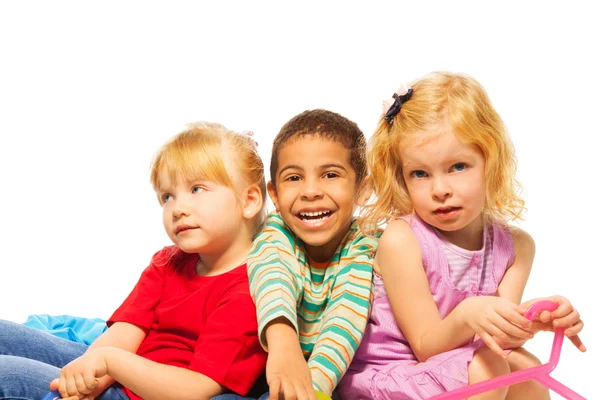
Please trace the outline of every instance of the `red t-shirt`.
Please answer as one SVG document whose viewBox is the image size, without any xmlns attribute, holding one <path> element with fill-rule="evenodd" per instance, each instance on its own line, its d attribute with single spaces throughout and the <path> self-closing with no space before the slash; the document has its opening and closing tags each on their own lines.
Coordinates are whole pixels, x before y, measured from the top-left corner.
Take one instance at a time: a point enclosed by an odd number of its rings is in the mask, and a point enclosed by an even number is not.
<svg viewBox="0 0 600 400">
<path fill-rule="evenodd" d="M 189 369 L 201 373 L 233 391 L 243 395 L 247 393 L 265 368 L 267 355 L 261 347 L 258 338 L 255 306 L 249 292 L 247 269 L 245 264 L 220 275 L 207 277 L 196 275 L 195 268 L 199 255 L 185 253 L 174 246 L 169 246 L 155 254 L 149 267 L 145 269 L 134 289 L 107 322 L 108 327 L 116 322 L 127 322 L 140 327 L 148 332 L 136 353 L 142 357 L 160 363 Z M 141 399 L 127 389 L 123 388 L 130 399 Z"/>
</svg>

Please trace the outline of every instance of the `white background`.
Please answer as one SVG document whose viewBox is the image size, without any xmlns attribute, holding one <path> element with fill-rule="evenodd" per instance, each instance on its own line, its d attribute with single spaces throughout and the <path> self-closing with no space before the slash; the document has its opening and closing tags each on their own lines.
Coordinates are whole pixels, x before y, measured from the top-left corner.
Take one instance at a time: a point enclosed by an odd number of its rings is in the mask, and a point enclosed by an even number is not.
<svg viewBox="0 0 600 400">
<path fill-rule="evenodd" d="M 304 109 L 327 108 L 352 118 L 370 137 L 379 116 L 382 100 L 390 96 L 399 84 L 438 69 L 470 73 L 484 85 L 512 135 L 519 159 L 519 175 L 529 211 L 522 225 L 537 241 L 537 256 L 525 298 L 563 293 L 579 308 L 587 325 L 582 335 L 589 352 L 581 355 L 568 344 L 554 376 L 591 398 L 598 396 L 592 380 L 597 378 L 600 340 L 596 304 L 598 260 L 597 228 L 599 221 L 597 161 L 599 71 L 597 14 L 580 2 L 471 2 L 312 2 L 220 3 L 148 2 L 21 2 L 0 4 L 0 318 L 21 322 L 30 314 L 45 313 L 107 318 L 131 290 L 153 253 L 169 243 L 161 222 L 161 211 L 147 178 L 152 155 L 164 141 L 183 129 L 185 123 L 200 120 L 217 121 L 233 129 L 255 131 L 267 169 L 272 139 L 283 123 Z M 546 361 L 552 334 L 542 334 L 527 347 Z"/>
</svg>

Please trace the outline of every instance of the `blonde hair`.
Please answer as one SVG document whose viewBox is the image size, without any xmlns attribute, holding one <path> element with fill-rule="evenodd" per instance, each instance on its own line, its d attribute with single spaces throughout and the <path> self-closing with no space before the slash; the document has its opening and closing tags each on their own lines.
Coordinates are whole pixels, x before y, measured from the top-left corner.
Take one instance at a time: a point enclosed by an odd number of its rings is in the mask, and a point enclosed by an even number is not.
<svg viewBox="0 0 600 400">
<path fill-rule="evenodd" d="M 405 103 L 391 125 L 382 116 L 375 132 L 369 141 L 368 164 L 371 172 L 376 200 L 364 208 L 360 219 L 361 225 L 368 227 L 387 222 L 391 219 L 411 213 L 413 208 L 403 177 L 401 161 L 399 154 L 400 148 L 408 139 L 441 123 L 446 124 L 464 143 L 474 146 L 480 150 L 485 160 L 486 200 L 483 212 L 486 219 L 493 219 L 503 223 L 520 218 L 524 208 L 524 202 L 519 196 L 521 187 L 516 179 L 516 159 L 513 145 L 502 120 L 492 105 L 483 87 L 473 78 L 467 75 L 444 72 L 436 72 L 425 76 L 412 84 L 413 92 L 412 97 Z"/>
<path fill-rule="evenodd" d="M 169 179 L 174 181 L 180 178 L 188 181 L 203 180 L 211 181 L 234 189 L 233 183 L 227 171 L 225 157 L 229 157 L 228 161 L 236 166 L 242 177 L 247 183 L 256 185 L 260 190 L 263 200 L 263 206 L 261 210 L 252 221 L 252 232 L 255 236 L 261 229 L 266 213 L 266 188 L 263 163 L 258 153 L 254 139 L 247 135 L 234 132 L 217 123 L 199 122 L 188 125 L 188 129 L 175 136 L 159 149 L 152 163 L 150 180 L 156 193 L 160 191 L 160 177 L 162 173 L 166 173 Z"/>
</svg>

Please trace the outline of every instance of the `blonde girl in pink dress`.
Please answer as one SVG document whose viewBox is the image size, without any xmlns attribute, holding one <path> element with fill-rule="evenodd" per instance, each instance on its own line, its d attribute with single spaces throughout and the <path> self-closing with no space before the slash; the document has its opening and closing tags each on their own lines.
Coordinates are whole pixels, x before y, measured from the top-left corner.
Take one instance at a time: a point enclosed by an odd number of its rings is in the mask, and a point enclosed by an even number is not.
<svg viewBox="0 0 600 400">
<path fill-rule="evenodd" d="M 565 335 L 582 351 L 586 351 L 578 336 L 583 326 L 578 313 L 565 297 L 554 296 L 547 298 L 560 304 L 556 311 L 542 313 L 534 324 L 522 316 L 528 306 L 537 299 L 522 303 L 521 299 L 531 270 L 535 249 L 533 238 L 522 230 L 508 225 L 509 221 L 521 218 L 524 202 L 518 195 L 514 150 L 503 123 L 480 84 L 469 76 L 450 73 L 433 73 L 396 93 L 371 140 L 369 160 L 377 199 L 366 212 L 363 224 L 389 222 L 380 241 L 375 260 L 374 297 L 370 319 L 362 342 L 349 369 L 338 388 L 343 399 L 421 399 L 538 364 L 538 359 L 521 347 L 538 330 L 566 327 Z M 532 380 L 506 388 L 502 388 L 473 397 L 479 399 L 549 399 L 549 390 Z"/>
</svg>

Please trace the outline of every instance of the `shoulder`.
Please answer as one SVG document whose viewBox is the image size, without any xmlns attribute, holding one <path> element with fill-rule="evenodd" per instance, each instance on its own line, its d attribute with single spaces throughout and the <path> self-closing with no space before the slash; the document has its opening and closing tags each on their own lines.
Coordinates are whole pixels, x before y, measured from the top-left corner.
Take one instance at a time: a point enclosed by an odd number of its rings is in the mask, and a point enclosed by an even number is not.
<svg viewBox="0 0 600 400">
<path fill-rule="evenodd" d="M 509 225 L 508 229 L 512 238 L 515 251 L 515 255 L 521 258 L 532 258 L 535 254 L 535 242 L 531 235 L 525 231 L 519 228 L 510 226 Z"/>
<path fill-rule="evenodd" d="M 282 241 L 287 242 L 292 245 L 295 243 L 295 236 L 291 230 L 284 221 L 280 214 L 274 211 L 269 214 L 265 220 L 264 227 L 256 238 L 254 242 L 263 242 Z"/>
<path fill-rule="evenodd" d="M 403 258 L 408 256 L 421 257 L 420 243 L 412 227 L 406 220 L 399 219 L 389 222 L 380 239 L 376 254 L 376 259 L 377 269 L 386 264 L 386 260 L 392 257 L 402 256 Z"/>
<path fill-rule="evenodd" d="M 409 222 L 403 219 L 397 219 L 389 222 L 384 231 L 380 239 L 379 246 L 381 247 L 382 245 L 387 246 L 394 245 L 398 243 L 403 243 L 407 241 L 417 241 L 417 237 L 414 231 Z"/>
<path fill-rule="evenodd" d="M 181 257 L 180 253 L 184 253 L 176 246 L 172 245 L 173 246 L 166 246 L 161 249 L 155 253 L 152 257 L 152 265 L 159 266 L 165 266 L 174 263 L 177 259 Z"/>
</svg>

